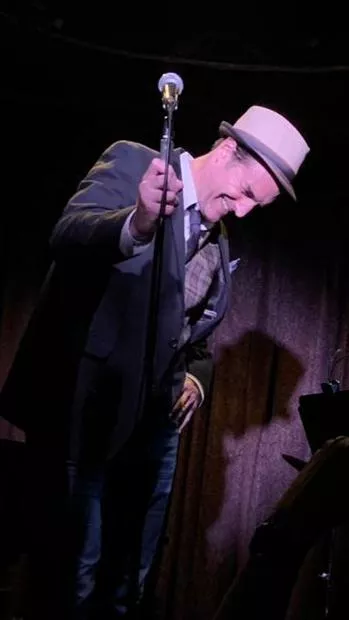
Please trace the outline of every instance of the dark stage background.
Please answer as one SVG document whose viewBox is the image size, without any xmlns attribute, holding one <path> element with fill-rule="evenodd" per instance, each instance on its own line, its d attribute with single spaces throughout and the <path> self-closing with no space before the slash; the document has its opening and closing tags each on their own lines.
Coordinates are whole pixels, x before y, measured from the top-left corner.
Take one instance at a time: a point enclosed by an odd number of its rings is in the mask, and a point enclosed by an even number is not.
<svg viewBox="0 0 349 620">
<path fill-rule="evenodd" d="M 162 111 L 156 82 L 164 71 L 176 71 L 183 77 L 184 89 L 175 118 L 175 142 L 196 154 L 211 147 L 222 119 L 234 121 L 250 104 L 259 103 L 283 111 L 304 133 L 313 149 L 296 185 L 299 196 L 297 205 L 283 200 L 242 220 L 228 219 L 232 257 L 241 257 L 240 267 L 233 277 L 232 307 L 210 343 L 217 363 L 211 399 L 183 435 L 178 473 L 169 520 L 169 539 L 161 558 L 157 589 L 160 607 L 168 620 L 210 619 L 239 569 L 246 563 L 250 537 L 297 475 L 283 457 L 285 453 L 305 460 L 311 455 L 298 412 L 299 395 L 320 391 L 320 382 L 327 378 L 329 359 L 338 347 L 345 350 L 348 344 L 349 311 L 348 244 L 349 239 L 347 146 L 349 138 L 347 94 L 349 70 L 313 67 L 303 70 L 301 54 L 293 71 L 287 70 L 285 54 L 279 68 L 266 68 L 264 64 L 243 67 L 215 66 L 109 53 L 50 36 L 51 29 L 28 28 L 26 22 L 2 21 L 2 78 L 0 92 L 3 155 L 1 205 L 0 386 L 5 379 L 50 261 L 47 242 L 51 229 L 76 185 L 104 148 L 118 139 L 138 140 L 158 149 L 162 126 Z M 288 618 L 322 618 L 310 593 L 316 591 L 317 585 L 296 597 Z M 24 441 L 21 432 L 1 420 L 1 438 Z M 349 370 L 345 361 L 336 368 L 336 377 L 349 389 Z M 187 47 L 192 58 L 201 56 L 194 45 Z M 20 523 L 13 535 L 20 537 Z M 4 476 L 11 480 L 11 469 Z M 125 32 L 120 38 L 125 47 Z"/>
</svg>

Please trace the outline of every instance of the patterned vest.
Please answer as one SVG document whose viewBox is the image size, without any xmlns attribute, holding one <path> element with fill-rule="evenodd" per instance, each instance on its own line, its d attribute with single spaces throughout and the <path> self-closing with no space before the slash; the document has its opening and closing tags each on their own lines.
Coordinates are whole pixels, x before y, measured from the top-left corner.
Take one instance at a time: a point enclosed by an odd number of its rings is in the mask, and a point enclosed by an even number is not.
<svg viewBox="0 0 349 620">
<path fill-rule="evenodd" d="M 218 277 L 221 265 L 221 258 L 219 244 L 213 240 L 209 240 L 201 246 L 201 247 L 185 265 L 185 321 L 180 340 L 180 345 L 185 344 L 190 337 L 191 329 L 191 316 L 199 305 L 203 303 L 205 299 L 209 297 L 209 292 L 214 276 Z"/>
</svg>

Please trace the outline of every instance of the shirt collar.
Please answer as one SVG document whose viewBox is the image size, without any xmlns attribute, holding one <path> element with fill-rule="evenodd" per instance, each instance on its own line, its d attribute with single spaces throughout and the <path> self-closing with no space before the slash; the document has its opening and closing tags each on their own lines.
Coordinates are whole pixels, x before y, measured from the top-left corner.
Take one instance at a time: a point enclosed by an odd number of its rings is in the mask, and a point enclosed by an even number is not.
<svg viewBox="0 0 349 620">
<path fill-rule="evenodd" d="M 185 151 L 181 153 L 180 158 L 181 172 L 183 184 L 183 201 L 184 211 L 194 204 L 198 203 L 197 195 L 191 171 L 190 162 L 194 158 L 187 152 Z"/>
<path fill-rule="evenodd" d="M 193 159 L 190 153 L 183 151 L 180 156 L 180 160 L 181 172 L 183 184 L 183 201 L 184 211 L 188 210 L 192 205 L 196 204 L 198 209 L 198 201 L 197 194 L 192 174 L 190 163 Z M 210 230 L 213 226 L 213 224 L 202 219 L 201 222 L 201 230 L 205 231 Z"/>
</svg>

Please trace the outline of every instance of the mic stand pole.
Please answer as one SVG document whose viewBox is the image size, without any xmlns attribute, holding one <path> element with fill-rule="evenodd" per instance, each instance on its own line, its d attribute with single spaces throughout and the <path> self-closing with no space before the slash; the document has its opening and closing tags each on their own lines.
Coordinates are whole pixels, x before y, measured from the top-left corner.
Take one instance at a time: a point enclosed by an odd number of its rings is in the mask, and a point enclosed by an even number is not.
<svg viewBox="0 0 349 620">
<path fill-rule="evenodd" d="M 144 397 L 139 418 L 141 422 L 147 419 L 152 407 L 155 356 L 156 352 L 157 332 L 162 269 L 163 263 L 164 229 L 169 167 L 172 157 L 173 143 L 172 139 L 173 113 L 175 106 L 172 102 L 163 105 L 166 110 L 163 125 L 163 131 L 160 144 L 160 156 L 165 162 L 164 185 L 162 192 L 159 215 L 156 224 L 149 302 L 143 380 L 141 393 Z M 140 506 L 136 520 L 135 553 L 134 561 L 131 561 L 130 580 L 128 591 L 130 605 L 129 606 L 128 617 L 133 620 L 139 618 L 141 612 L 140 605 L 139 569 L 141 564 L 142 542 L 142 530 L 146 511 L 147 485 L 143 484 L 140 494 Z M 139 454 L 141 462 L 142 445 L 138 445 Z M 145 464 L 141 463 L 142 468 Z"/>
<path fill-rule="evenodd" d="M 171 162 L 173 145 L 172 138 L 172 125 L 173 123 L 172 106 L 169 105 L 165 115 L 163 127 L 163 132 L 160 144 L 160 153 L 161 157 L 165 162 L 164 185 L 162 193 L 159 215 L 157 221 L 155 237 L 150 293 L 146 347 L 145 362 L 145 412 L 147 415 L 147 407 L 151 400 L 153 390 L 154 372 L 154 367 L 156 351 L 157 329 L 158 321 L 161 278 L 163 262 L 164 228 L 166 203 L 168 180 L 168 169 Z"/>
</svg>

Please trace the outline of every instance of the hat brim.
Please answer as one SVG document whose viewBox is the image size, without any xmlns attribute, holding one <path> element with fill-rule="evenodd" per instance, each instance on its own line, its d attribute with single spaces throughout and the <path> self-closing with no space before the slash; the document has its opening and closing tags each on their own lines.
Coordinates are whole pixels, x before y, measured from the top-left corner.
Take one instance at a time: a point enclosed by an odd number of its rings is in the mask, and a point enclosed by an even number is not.
<svg viewBox="0 0 349 620">
<path fill-rule="evenodd" d="M 259 160 L 263 163 L 279 185 L 291 196 L 294 201 L 298 201 L 293 187 L 289 179 L 281 169 L 273 160 L 270 155 L 263 152 L 263 146 L 254 138 L 234 127 L 226 121 L 222 121 L 219 128 L 219 133 L 221 137 L 232 137 L 249 151 L 256 155 Z"/>
</svg>

